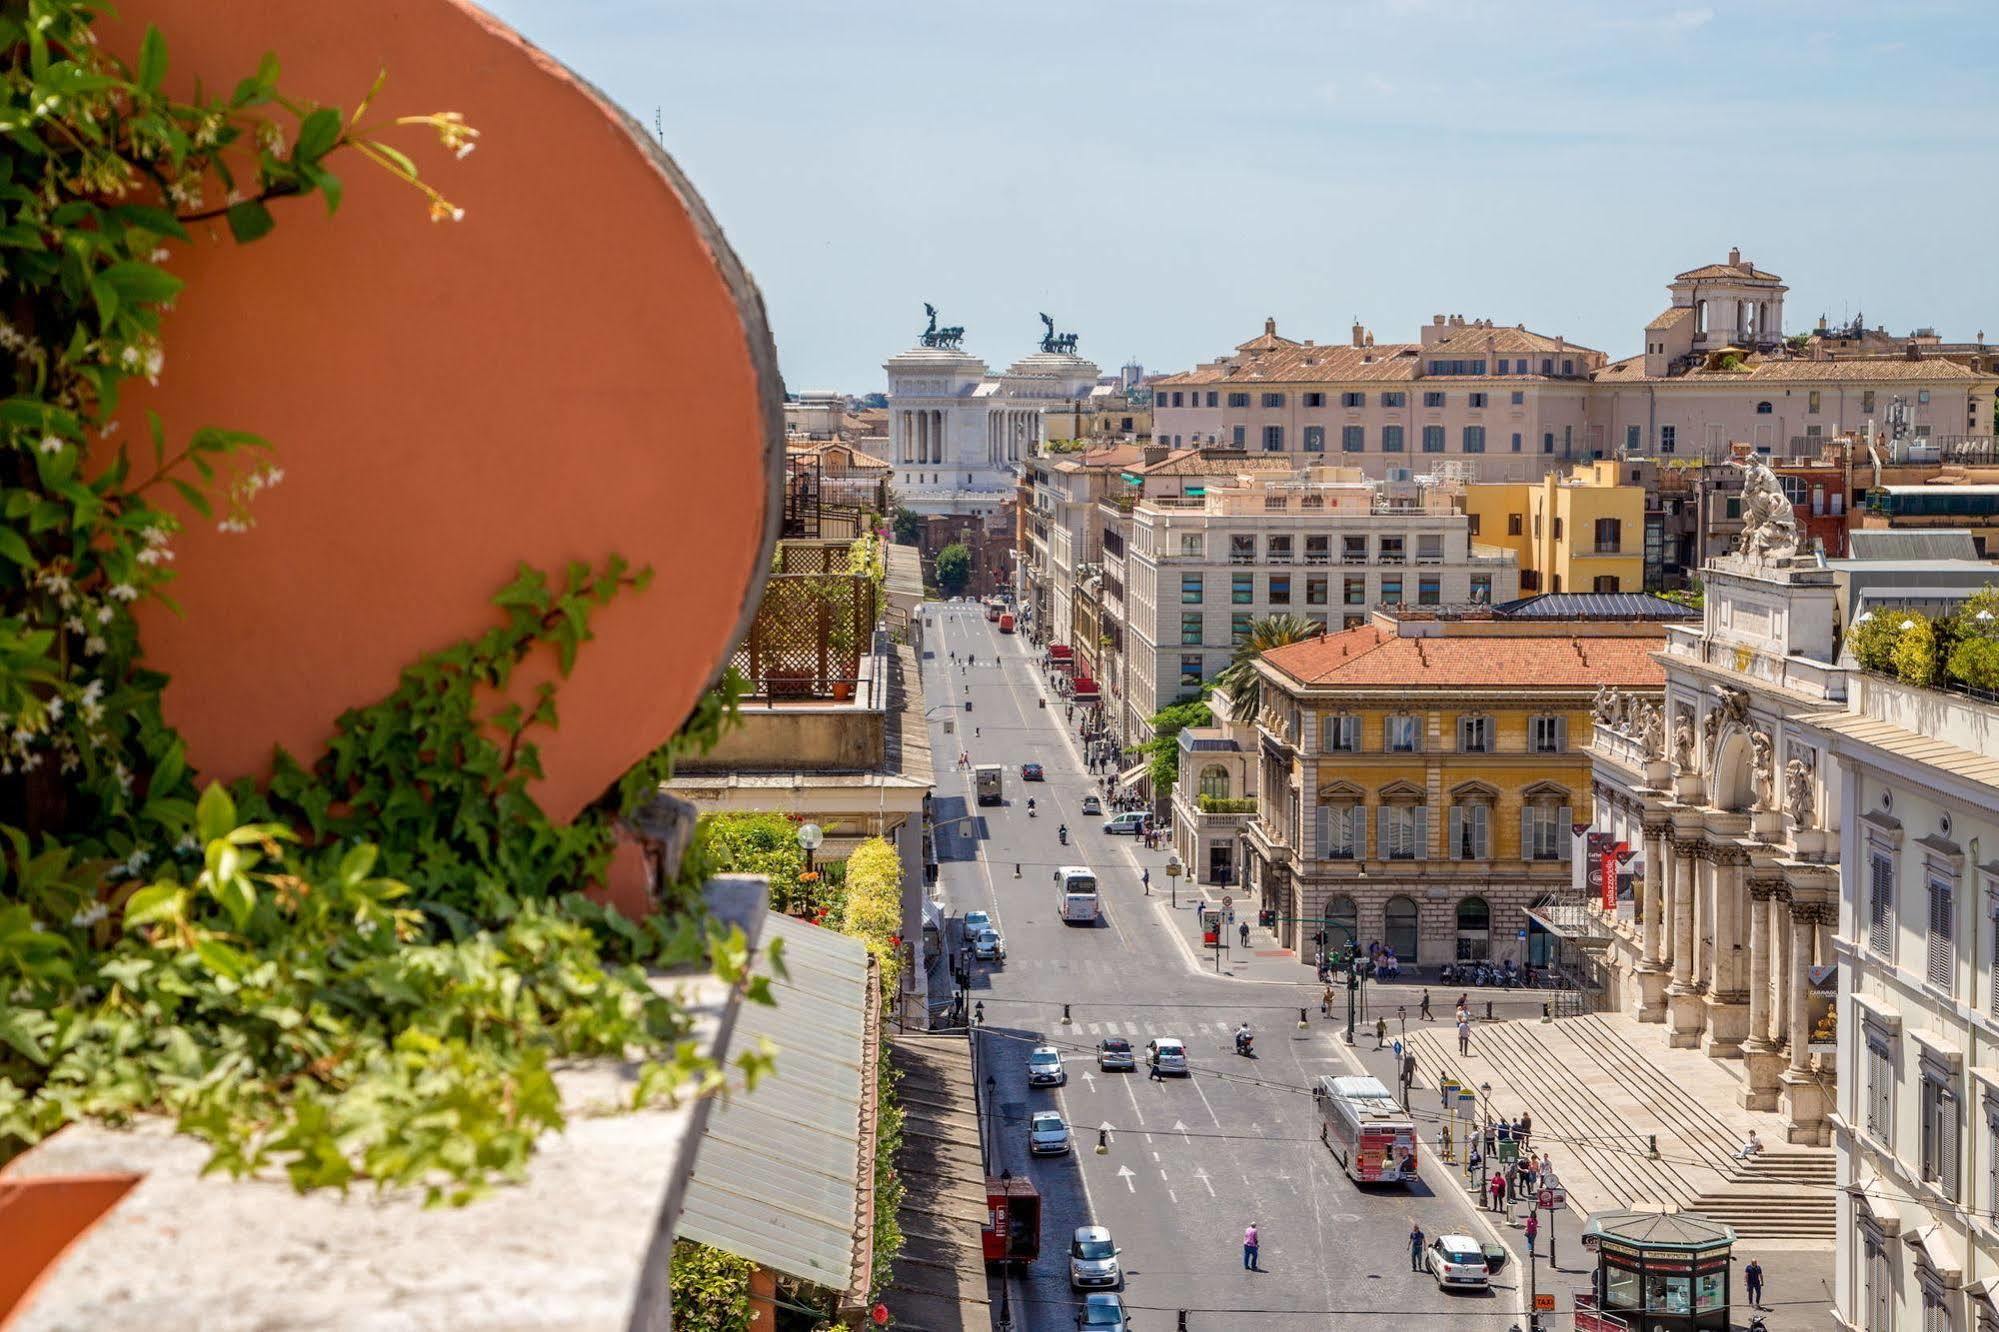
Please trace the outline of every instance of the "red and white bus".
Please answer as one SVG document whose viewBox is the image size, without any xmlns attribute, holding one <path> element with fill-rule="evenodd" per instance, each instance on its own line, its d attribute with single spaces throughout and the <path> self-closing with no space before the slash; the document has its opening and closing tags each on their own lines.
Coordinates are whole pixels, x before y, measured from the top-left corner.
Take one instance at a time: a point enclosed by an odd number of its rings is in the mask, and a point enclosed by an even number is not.
<svg viewBox="0 0 1999 1332">
<path fill-rule="evenodd" d="M 1414 1182 L 1417 1178 L 1417 1139 L 1413 1120 L 1377 1078 L 1358 1076 L 1321 1076 L 1313 1090 L 1321 1115 L 1321 1138 L 1350 1179 L 1364 1183 Z"/>
<path fill-rule="evenodd" d="M 1011 613 L 1002 613 L 997 620 L 998 631 L 1003 634 L 1014 634 L 1015 619 Z"/>
</svg>

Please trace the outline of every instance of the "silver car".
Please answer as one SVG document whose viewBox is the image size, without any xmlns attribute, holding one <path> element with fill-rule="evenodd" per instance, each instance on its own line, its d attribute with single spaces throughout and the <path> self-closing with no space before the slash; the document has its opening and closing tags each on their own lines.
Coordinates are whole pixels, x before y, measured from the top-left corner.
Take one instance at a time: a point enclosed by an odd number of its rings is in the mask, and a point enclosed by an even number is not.
<svg viewBox="0 0 1999 1332">
<path fill-rule="evenodd" d="M 1066 1083 L 1066 1073 L 1060 1051 L 1051 1045 L 1031 1049 L 1026 1060 L 1027 1080 L 1029 1087 L 1062 1085 Z"/>
<path fill-rule="evenodd" d="M 1029 1151 L 1031 1156 L 1067 1154 L 1071 1148 L 1071 1136 L 1069 1128 L 1058 1111 L 1038 1111 L 1032 1115 L 1029 1127 Z"/>
<path fill-rule="evenodd" d="M 1085 1296 L 1084 1305 L 1079 1315 L 1077 1327 L 1095 1332 L 1127 1332 L 1127 1324 L 1121 1299 L 1117 1294 L 1109 1292 L 1093 1292 Z"/>
<path fill-rule="evenodd" d="M 1189 1068 L 1184 1044 L 1179 1038 L 1155 1038 L 1147 1047 L 1147 1062 L 1162 1075 L 1168 1074 L 1189 1075 Z"/>
<path fill-rule="evenodd" d="M 1069 1275 L 1072 1288 L 1080 1289 L 1092 1287 L 1116 1288 L 1122 1280 L 1117 1248 L 1107 1227 L 1091 1225 L 1079 1227 L 1074 1231 L 1069 1256 Z"/>
</svg>

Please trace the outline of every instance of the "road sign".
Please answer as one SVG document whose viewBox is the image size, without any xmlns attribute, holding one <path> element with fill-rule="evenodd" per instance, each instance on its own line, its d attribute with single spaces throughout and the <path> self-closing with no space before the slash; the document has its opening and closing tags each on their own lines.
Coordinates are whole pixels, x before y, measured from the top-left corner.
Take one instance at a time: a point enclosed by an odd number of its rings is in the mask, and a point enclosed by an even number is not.
<svg viewBox="0 0 1999 1332">
<path fill-rule="evenodd" d="M 1222 900 L 1222 904 L 1225 909 L 1232 908 L 1233 902 L 1233 895 L 1225 894 Z"/>
<path fill-rule="evenodd" d="M 1557 1305 L 1557 1297 L 1554 1293 L 1536 1292 L 1534 1299 L 1534 1307 L 1536 1312 L 1555 1312 Z"/>
<path fill-rule="evenodd" d="M 1541 1208 L 1547 1210 L 1557 1210 L 1564 1207 L 1566 1198 L 1565 1190 L 1560 1188 L 1541 1188 L 1537 1196 L 1537 1205 Z"/>
</svg>

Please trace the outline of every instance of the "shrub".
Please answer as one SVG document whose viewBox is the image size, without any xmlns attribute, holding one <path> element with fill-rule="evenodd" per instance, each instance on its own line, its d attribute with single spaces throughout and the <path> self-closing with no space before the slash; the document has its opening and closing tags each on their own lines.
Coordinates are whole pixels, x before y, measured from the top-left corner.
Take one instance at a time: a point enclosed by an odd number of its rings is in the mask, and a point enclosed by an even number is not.
<svg viewBox="0 0 1999 1332">
<path fill-rule="evenodd" d="M 845 900 L 839 923 L 840 932 L 864 942 L 879 964 L 884 996 L 892 999 L 896 992 L 900 958 L 902 865 L 894 846 L 883 838 L 872 838 L 857 848 L 846 861 Z"/>
<path fill-rule="evenodd" d="M 1849 631 L 1848 641 L 1857 662 L 1865 669 L 1886 674 L 1894 673 L 1893 655 L 1900 635 L 1899 625 L 1902 617 L 1889 612 L 1879 612 L 1864 620 L 1855 622 Z"/>
<path fill-rule="evenodd" d="M 803 895 L 800 885 L 805 866 L 804 853 L 798 843 L 796 826 L 783 815 L 768 813 L 716 814 L 701 819 L 697 844 L 702 862 L 711 872 L 763 875 L 770 879 L 773 910 L 788 911 Z"/>
<path fill-rule="evenodd" d="M 677 1240 L 671 1253 L 670 1280 L 673 1324 L 686 1332 L 735 1332 L 750 1325 L 750 1280 L 754 1265 L 748 1260 L 689 1240 Z"/>
<path fill-rule="evenodd" d="M 1939 662 L 1936 624 L 1927 616 L 1910 611 L 1897 621 L 1898 629 L 1891 658 L 1894 673 L 1905 683 L 1917 686 L 1928 686 L 1936 682 Z"/>
<path fill-rule="evenodd" d="M 1949 677 L 1960 684 L 1987 691 L 1999 691 L 1999 638 L 1971 638 L 1960 641 L 1951 651 L 1946 664 Z"/>
</svg>

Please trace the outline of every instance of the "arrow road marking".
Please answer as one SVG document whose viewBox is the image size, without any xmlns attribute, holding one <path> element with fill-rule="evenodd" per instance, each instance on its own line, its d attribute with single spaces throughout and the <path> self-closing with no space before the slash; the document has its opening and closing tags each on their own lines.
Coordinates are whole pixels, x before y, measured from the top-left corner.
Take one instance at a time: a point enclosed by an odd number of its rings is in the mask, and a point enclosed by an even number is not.
<svg viewBox="0 0 1999 1332">
<path fill-rule="evenodd" d="M 1135 1184 L 1133 1180 L 1134 1173 L 1128 1166 L 1120 1165 L 1116 1175 L 1127 1183 L 1128 1191 L 1135 1193 Z"/>
<path fill-rule="evenodd" d="M 1217 1196 L 1208 1174 L 1204 1168 L 1197 1168 L 1193 1173 L 1194 1177 L 1201 1182 L 1210 1194 L 1211 1198 Z"/>
<path fill-rule="evenodd" d="M 1178 1133 L 1183 1137 L 1183 1141 L 1188 1142 L 1190 1146 L 1192 1141 L 1188 1137 L 1188 1131 L 1186 1126 L 1183 1121 L 1176 1119 L 1173 1126 L 1173 1131 Z"/>
<path fill-rule="evenodd" d="M 1107 1121 L 1101 1121 L 1099 1127 L 1099 1131 L 1104 1135 L 1106 1143 L 1115 1141 L 1114 1133 L 1112 1133 L 1113 1126 Z"/>
<path fill-rule="evenodd" d="M 1090 1071 L 1086 1070 L 1081 1075 L 1086 1084 L 1087 1089 L 1094 1095 L 1094 1076 Z"/>
</svg>

